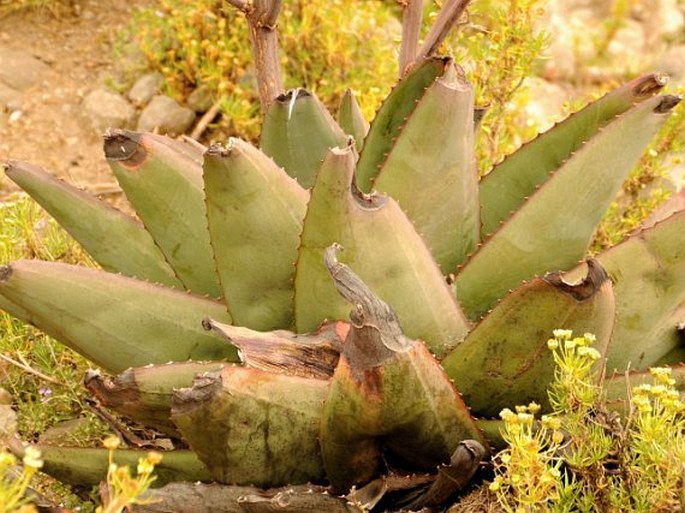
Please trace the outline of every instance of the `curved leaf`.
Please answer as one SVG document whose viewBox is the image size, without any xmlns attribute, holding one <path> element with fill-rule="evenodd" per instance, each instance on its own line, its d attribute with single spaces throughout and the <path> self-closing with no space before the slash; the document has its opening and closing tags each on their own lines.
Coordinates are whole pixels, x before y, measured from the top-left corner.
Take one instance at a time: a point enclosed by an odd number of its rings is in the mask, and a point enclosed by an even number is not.
<svg viewBox="0 0 685 513">
<path fill-rule="evenodd" d="M 352 313 L 354 321 L 346 338 L 325 404 L 321 432 L 321 450 L 327 477 L 336 491 L 347 491 L 352 485 L 364 483 L 373 478 L 379 469 L 383 451 L 394 461 L 406 462 L 413 468 L 428 470 L 448 461 L 460 442 L 471 438 L 486 444 L 471 414 L 438 362 L 420 341 L 411 340 L 403 334 L 397 317 L 390 307 L 376 296 L 362 280 L 345 265 L 338 262 L 332 249 L 326 251 L 326 265 L 340 294 L 355 307 Z"/>
<path fill-rule="evenodd" d="M 8 308 L 8 312 L 32 324 L 110 372 L 121 372 L 128 368 L 172 361 L 199 360 L 222 360 L 239 361 L 236 350 L 217 336 L 202 329 L 202 319 L 208 315 L 231 322 L 223 304 L 194 296 L 188 293 L 93 269 L 59 263 L 32 261 L 16 261 L 8 266 L 0 267 L 0 295 L 9 300 L 1 306 Z"/>
<path fill-rule="evenodd" d="M 58 221 L 61 226 L 107 271 L 116 272 L 173 287 L 183 287 L 152 238 L 141 223 L 85 192 L 54 177 L 38 167 L 25 163 L 12 161 L 5 168 L 6 175 L 24 190 Z"/>
<path fill-rule="evenodd" d="M 349 307 L 337 293 L 324 264 L 324 251 L 335 242 L 344 247 L 344 259 L 397 314 L 405 332 L 410 337 L 423 339 L 433 352 L 441 353 L 453 346 L 467 333 L 468 325 L 453 296 L 425 245 L 411 223 L 392 199 L 378 195 L 363 195 L 353 187 L 354 164 L 355 156 L 351 148 L 332 150 L 326 157 L 312 192 L 301 240 L 295 280 L 295 311 L 297 332 L 312 332 L 325 320 L 346 319 Z"/>
<path fill-rule="evenodd" d="M 293 325 L 293 289 L 294 267 L 308 197 L 308 193 L 259 150 L 240 140 L 231 139 L 227 147 L 212 146 L 205 155 L 204 176 L 208 223 L 219 276 L 228 308 L 236 324 L 262 331 L 279 328 L 287 328 Z"/>
<path fill-rule="evenodd" d="M 628 110 L 636 104 L 653 96 L 666 84 L 667 80 L 661 75 L 651 74 L 639 78 L 612 91 L 578 111 L 526 144 L 495 167 L 480 182 L 482 234 L 483 238 L 496 231 L 500 224 L 504 221 L 558 168 L 599 131 L 616 117 Z"/>
<path fill-rule="evenodd" d="M 614 120 L 570 157 L 519 209 L 499 230 L 492 234 L 468 261 L 456 278 L 456 290 L 461 305 L 471 317 L 479 317 L 510 289 L 516 287 L 523 281 L 546 272 L 568 269 L 577 263 L 585 254 L 595 229 L 628 173 L 632 169 L 646 146 L 680 99 L 668 95 L 650 99 L 638 105 Z"/>
<path fill-rule="evenodd" d="M 473 117 L 474 99 L 473 89 L 463 76 L 463 72 L 450 63 L 443 73 L 425 92 L 402 127 L 381 167 L 374 184 L 375 189 L 388 195 L 398 202 L 426 243 L 444 274 L 454 272 L 480 240 L 478 181 L 475 158 Z"/>
<path fill-rule="evenodd" d="M 532 400 L 548 408 L 547 388 L 554 375 L 554 361 L 546 343 L 555 328 L 570 329 L 577 333 L 594 333 L 597 338 L 595 348 L 605 355 L 611 336 L 614 322 L 615 306 L 611 283 L 603 269 L 595 261 L 590 261 L 590 270 L 584 281 L 574 285 L 567 284 L 558 273 L 531 281 L 504 298 L 441 363 L 476 415 L 486 417 L 495 417 L 503 408 L 529 404 Z"/>
<path fill-rule="evenodd" d="M 607 370 L 624 372 L 629 366 L 631 370 L 647 369 L 680 344 L 674 332 L 678 319 L 678 311 L 682 312 L 682 306 L 685 301 L 685 260 L 683 256 L 683 234 L 685 230 L 685 211 L 681 211 L 654 225 L 635 234 L 620 244 L 600 254 L 597 258 L 615 283 L 616 309 L 616 325 L 607 360 Z M 572 275 L 577 276 L 584 271 L 581 265 Z"/>
<path fill-rule="evenodd" d="M 261 150 L 269 156 L 291 176 L 297 179 L 302 187 L 309 188 L 313 185 L 320 163 L 329 148 L 346 145 L 348 138 L 316 96 L 303 89 L 294 89 L 280 96 L 271 103 L 265 116 L 260 143 Z"/>
<path fill-rule="evenodd" d="M 180 151 L 168 138 L 146 133 L 138 133 L 121 130 L 109 130 L 105 135 L 105 153 L 112 169 L 127 198 L 163 253 L 178 277 L 188 289 L 198 294 L 206 294 L 217 298 L 221 296 L 221 289 L 216 272 L 207 226 L 202 179 L 202 166 L 196 159 L 189 157 L 187 151 Z"/>
<path fill-rule="evenodd" d="M 370 192 L 381 165 L 392 146 L 395 139 L 399 134 L 407 119 L 414 109 L 417 101 L 422 97 L 426 90 L 438 77 L 442 75 L 452 61 L 448 58 L 430 58 L 414 69 L 407 75 L 401 79 L 381 106 L 370 126 L 359 161 L 357 175 L 357 187 L 364 192 Z"/>
</svg>

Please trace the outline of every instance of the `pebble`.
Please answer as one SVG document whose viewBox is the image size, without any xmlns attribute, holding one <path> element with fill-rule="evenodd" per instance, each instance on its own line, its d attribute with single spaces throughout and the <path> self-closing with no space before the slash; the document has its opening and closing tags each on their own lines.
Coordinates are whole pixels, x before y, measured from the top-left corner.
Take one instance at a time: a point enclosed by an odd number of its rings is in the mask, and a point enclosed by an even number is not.
<svg viewBox="0 0 685 513">
<path fill-rule="evenodd" d="M 15 50 L 0 47 L 0 82 L 17 91 L 25 91 L 41 83 L 45 75 L 50 69 L 48 65 L 41 61 L 31 54 L 22 50 Z"/>
<path fill-rule="evenodd" d="M 137 80 L 129 91 L 128 96 L 129 100 L 136 106 L 140 107 L 146 105 L 155 95 L 159 93 L 161 87 L 164 82 L 164 76 L 157 72 L 153 72 L 144 75 Z"/>
<path fill-rule="evenodd" d="M 209 87 L 202 85 L 193 91 L 188 97 L 186 102 L 189 108 L 193 110 L 197 113 L 204 113 L 210 109 L 214 101 L 212 92 Z"/>
<path fill-rule="evenodd" d="M 188 131 L 192 126 L 196 117 L 194 111 L 186 107 L 183 107 L 170 97 L 163 95 L 156 95 L 142 112 L 138 121 L 137 129 L 140 131 L 156 131 L 159 133 L 175 136 L 181 135 Z"/>
<path fill-rule="evenodd" d="M 135 110 L 121 95 L 105 89 L 98 89 L 91 92 L 84 98 L 83 105 L 84 113 L 94 130 L 101 134 L 108 128 L 132 128 L 135 118 Z"/>
</svg>

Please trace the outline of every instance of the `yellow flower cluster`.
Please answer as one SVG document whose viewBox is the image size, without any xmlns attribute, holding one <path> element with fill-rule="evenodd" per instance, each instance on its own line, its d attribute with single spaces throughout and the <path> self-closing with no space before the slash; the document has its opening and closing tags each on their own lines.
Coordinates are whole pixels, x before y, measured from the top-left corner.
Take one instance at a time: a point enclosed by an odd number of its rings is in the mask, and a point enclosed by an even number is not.
<svg viewBox="0 0 685 513">
<path fill-rule="evenodd" d="M 15 477 L 10 475 L 10 469 L 16 465 L 17 461 L 15 457 L 4 449 L 0 449 L 0 512 L 5 513 L 34 513 L 38 510 L 29 502 L 26 493 L 33 475 L 43 466 L 43 462 L 40 451 L 36 448 L 32 446 L 27 446 L 22 460 L 23 464 L 21 475 Z"/>
<path fill-rule="evenodd" d="M 133 477 L 128 466 L 120 466 L 114 462 L 114 453 L 121 443 L 117 436 L 111 436 L 104 440 L 103 444 L 109 451 L 109 463 L 107 477 L 107 484 L 108 492 L 106 502 L 95 511 L 99 513 L 118 513 L 128 506 L 134 504 L 142 504 L 146 502 L 140 498 L 156 478 L 152 474 L 156 465 L 162 461 L 162 455 L 157 452 L 149 452 L 144 458 L 140 458 L 137 465 L 137 476 Z"/>
<path fill-rule="evenodd" d="M 500 453 L 495 462 L 495 477 L 489 487 L 492 492 L 496 493 L 504 509 L 511 512 L 528 511 L 556 497 L 561 475 L 559 468 L 562 463 L 556 455 L 563 440 L 563 434 L 559 431 L 560 425 L 559 419 L 553 416 L 542 415 L 541 422 L 536 422 L 535 415 L 542 409 L 539 404 L 533 402 L 526 406 L 516 406 L 515 412 L 507 408 L 501 411 L 500 416 L 504 422 L 503 436 L 509 447 Z"/>
</svg>

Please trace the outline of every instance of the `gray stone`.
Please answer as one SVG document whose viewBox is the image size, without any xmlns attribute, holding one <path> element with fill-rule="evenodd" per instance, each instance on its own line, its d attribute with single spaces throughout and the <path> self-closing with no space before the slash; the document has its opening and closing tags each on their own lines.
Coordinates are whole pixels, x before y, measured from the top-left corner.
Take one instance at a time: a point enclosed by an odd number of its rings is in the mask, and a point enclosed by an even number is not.
<svg viewBox="0 0 685 513">
<path fill-rule="evenodd" d="M 156 131 L 160 133 L 175 136 L 181 135 L 190 129 L 195 120 L 195 113 L 189 108 L 181 106 L 169 96 L 159 95 L 154 97 L 142 112 L 138 121 L 138 125 L 137 129 L 140 131 Z"/>
<path fill-rule="evenodd" d="M 186 102 L 189 108 L 198 113 L 202 113 L 208 111 L 211 107 L 213 103 L 213 94 L 210 88 L 203 85 L 194 90 L 188 97 Z"/>
<path fill-rule="evenodd" d="M 135 109 L 120 95 L 105 89 L 97 89 L 88 94 L 84 99 L 83 104 L 84 112 L 93 127 L 98 133 L 102 133 L 108 128 L 132 128 L 135 118 Z"/>
<path fill-rule="evenodd" d="M 157 72 L 153 72 L 142 76 L 136 81 L 128 93 L 128 97 L 134 105 L 139 106 L 146 105 L 155 95 L 159 93 L 161 87 L 164 81 L 163 75 Z"/>
<path fill-rule="evenodd" d="M 678 45 L 670 48 L 659 57 L 654 67 L 657 70 L 668 74 L 673 82 L 680 84 L 685 83 L 685 45 Z"/>
<path fill-rule="evenodd" d="M 679 5 L 678 0 L 654 0 L 644 4 L 641 13 L 642 22 L 645 27 L 648 45 L 654 49 L 662 38 L 672 38 L 681 36 L 685 25 L 685 16 Z"/>
<path fill-rule="evenodd" d="M 89 424 L 89 419 L 82 417 L 63 421 L 44 431 L 40 436 L 39 441 L 43 443 L 60 444 L 68 444 L 78 438 L 83 429 L 87 428 Z"/>
<path fill-rule="evenodd" d="M 529 100 L 524 107 L 528 120 L 537 127 L 539 132 L 545 131 L 552 127 L 554 123 L 563 117 L 562 107 L 568 96 L 567 91 L 559 85 L 537 77 L 530 77 L 525 79 L 523 86 L 528 92 Z"/>
<path fill-rule="evenodd" d="M 0 48 L 0 81 L 13 89 L 20 91 L 24 91 L 33 87 L 39 84 L 50 67 L 26 51 L 6 49 Z"/>
<path fill-rule="evenodd" d="M 618 71 L 639 73 L 640 59 L 636 57 L 643 55 L 646 47 L 645 31 L 643 25 L 634 20 L 628 19 L 623 22 L 622 27 L 617 31 L 608 46 L 607 51 L 615 67 Z"/>
</svg>

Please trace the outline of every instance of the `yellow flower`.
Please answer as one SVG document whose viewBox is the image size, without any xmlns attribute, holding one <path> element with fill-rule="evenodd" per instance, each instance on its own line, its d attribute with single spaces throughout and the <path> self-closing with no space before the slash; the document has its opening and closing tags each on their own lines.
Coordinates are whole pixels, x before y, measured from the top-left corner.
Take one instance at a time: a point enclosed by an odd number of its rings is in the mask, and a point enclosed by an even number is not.
<svg viewBox="0 0 685 513">
<path fill-rule="evenodd" d="M 556 430 L 560 428 L 561 424 L 561 420 L 557 417 L 547 415 L 543 415 L 541 419 L 543 427 L 547 429 Z"/>
<path fill-rule="evenodd" d="M 557 349 L 559 346 L 559 342 L 555 339 L 550 339 L 547 341 L 547 345 L 549 349 L 553 351 Z"/>
<path fill-rule="evenodd" d="M 154 451 L 152 451 L 147 453 L 147 458 L 153 465 L 157 465 L 158 464 L 162 461 L 163 457 L 162 453 Z"/>
<path fill-rule="evenodd" d="M 560 329 L 557 329 L 553 330 L 554 337 L 558 339 L 563 339 L 567 340 L 571 338 L 573 333 L 572 330 Z"/>
<path fill-rule="evenodd" d="M 111 451 L 117 449 L 120 445 L 120 440 L 117 436 L 113 435 L 109 435 L 103 442 L 104 447 Z"/>
<path fill-rule="evenodd" d="M 510 422 L 516 419 L 516 415 L 508 408 L 504 408 L 499 414 L 500 418 L 506 422 Z"/>
<path fill-rule="evenodd" d="M 534 416 L 528 413 L 518 413 L 518 419 L 520 423 L 525 425 L 528 424 L 532 424 L 534 420 Z"/>
<path fill-rule="evenodd" d="M 43 465 L 44 462 L 41 458 L 41 453 L 39 449 L 33 446 L 29 446 L 25 448 L 25 453 L 23 458 L 23 462 L 25 466 L 35 469 L 40 469 Z"/>
<path fill-rule="evenodd" d="M 5 467 L 9 467 L 15 464 L 16 460 L 12 454 L 6 451 L 2 450 L 1 452 L 0 450 L 0 468 Z"/>
<path fill-rule="evenodd" d="M 586 356 L 593 360 L 598 360 L 601 356 L 601 354 L 595 349 L 590 347 L 582 346 L 583 347 L 579 347 L 577 352 L 581 356 Z"/>
</svg>

